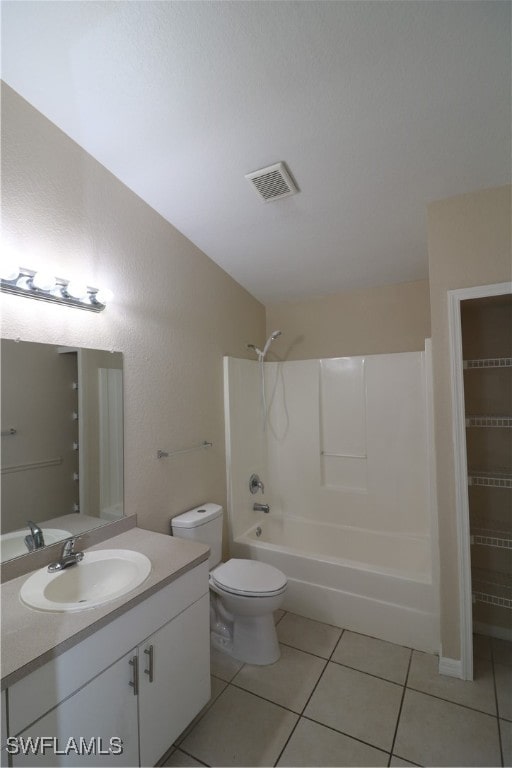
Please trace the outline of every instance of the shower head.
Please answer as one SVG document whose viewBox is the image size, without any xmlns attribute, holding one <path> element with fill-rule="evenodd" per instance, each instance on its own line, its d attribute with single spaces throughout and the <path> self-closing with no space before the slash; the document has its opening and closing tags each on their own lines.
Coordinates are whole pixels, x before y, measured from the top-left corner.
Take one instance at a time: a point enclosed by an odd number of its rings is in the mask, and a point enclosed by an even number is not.
<svg viewBox="0 0 512 768">
<path fill-rule="evenodd" d="M 279 337 L 282 333 L 282 331 L 278 330 L 275 331 L 271 333 L 271 334 L 267 340 L 262 353 L 263 358 L 264 358 L 272 342 L 273 341 Z"/>
<path fill-rule="evenodd" d="M 258 356 L 258 359 L 262 362 L 272 342 L 273 341 L 280 336 L 282 332 L 279 330 L 272 332 L 272 333 L 267 340 L 264 347 L 262 351 L 252 343 L 246 345 L 248 349 L 255 351 Z"/>
</svg>

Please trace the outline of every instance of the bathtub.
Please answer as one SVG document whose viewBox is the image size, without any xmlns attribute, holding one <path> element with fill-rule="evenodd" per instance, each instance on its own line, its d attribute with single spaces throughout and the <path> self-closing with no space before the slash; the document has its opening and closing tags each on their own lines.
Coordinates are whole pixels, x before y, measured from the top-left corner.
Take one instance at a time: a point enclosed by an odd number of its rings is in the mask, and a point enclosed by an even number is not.
<svg viewBox="0 0 512 768">
<path fill-rule="evenodd" d="M 438 587 L 432 577 L 430 539 L 425 537 L 369 531 L 352 527 L 315 523 L 295 518 L 264 519 L 232 542 L 232 556 L 253 559 L 271 564 L 283 571 L 289 580 L 283 608 L 306 617 L 423 651 L 439 652 L 440 642 Z"/>
</svg>

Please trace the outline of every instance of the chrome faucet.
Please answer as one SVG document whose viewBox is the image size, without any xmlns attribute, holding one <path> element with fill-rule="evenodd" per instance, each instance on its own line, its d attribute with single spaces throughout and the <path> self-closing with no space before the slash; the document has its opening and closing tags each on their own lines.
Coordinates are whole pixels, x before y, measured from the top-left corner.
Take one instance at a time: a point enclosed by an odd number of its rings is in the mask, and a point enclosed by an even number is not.
<svg viewBox="0 0 512 768">
<path fill-rule="evenodd" d="M 265 513 L 269 513 L 270 511 L 270 507 L 268 504 L 254 503 L 253 508 L 254 511 L 261 511 Z"/>
<path fill-rule="evenodd" d="M 30 552 L 34 551 L 41 548 L 45 546 L 45 543 L 42 530 L 37 524 L 30 520 L 26 522 L 30 529 L 31 533 L 26 536 L 24 540 L 28 550 Z"/>
<path fill-rule="evenodd" d="M 84 552 L 75 552 L 74 549 L 76 538 L 70 538 L 65 541 L 62 550 L 61 555 L 59 560 L 53 563 L 48 566 L 48 572 L 52 573 L 66 568 L 79 563 L 84 557 Z"/>
<path fill-rule="evenodd" d="M 249 487 L 251 494 L 255 494 L 260 489 L 263 495 L 264 492 L 264 485 L 257 474 L 252 474 L 249 481 Z"/>
</svg>

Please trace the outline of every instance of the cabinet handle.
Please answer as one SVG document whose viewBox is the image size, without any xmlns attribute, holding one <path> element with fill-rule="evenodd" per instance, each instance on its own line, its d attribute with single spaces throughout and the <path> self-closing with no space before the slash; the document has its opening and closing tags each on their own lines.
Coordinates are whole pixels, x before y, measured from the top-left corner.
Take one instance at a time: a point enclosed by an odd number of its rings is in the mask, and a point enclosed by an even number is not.
<svg viewBox="0 0 512 768">
<path fill-rule="evenodd" d="M 151 683 L 153 682 L 154 664 L 154 649 L 153 645 L 148 646 L 150 647 L 144 650 L 144 653 L 148 655 L 149 659 L 149 669 L 145 669 L 143 672 L 149 676 L 149 682 Z"/>
<path fill-rule="evenodd" d="M 138 656 L 136 655 L 129 660 L 129 664 L 133 667 L 133 679 L 129 683 L 130 686 L 133 687 L 133 691 L 134 695 L 138 695 Z"/>
</svg>

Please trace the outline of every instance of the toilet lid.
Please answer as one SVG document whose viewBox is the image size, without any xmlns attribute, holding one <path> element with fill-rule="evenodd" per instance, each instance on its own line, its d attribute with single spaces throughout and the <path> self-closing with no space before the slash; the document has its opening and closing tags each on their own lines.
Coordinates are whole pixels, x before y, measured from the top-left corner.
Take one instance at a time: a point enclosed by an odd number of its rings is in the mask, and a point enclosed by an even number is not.
<svg viewBox="0 0 512 768">
<path fill-rule="evenodd" d="M 281 592 L 287 584 L 286 576 L 278 569 L 265 563 L 244 559 L 230 559 L 229 561 L 220 565 L 212 571 L 211 576 L 216 584 L 221 588 L 234 594 L 267 595 Z"/>
</svg>

